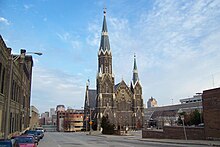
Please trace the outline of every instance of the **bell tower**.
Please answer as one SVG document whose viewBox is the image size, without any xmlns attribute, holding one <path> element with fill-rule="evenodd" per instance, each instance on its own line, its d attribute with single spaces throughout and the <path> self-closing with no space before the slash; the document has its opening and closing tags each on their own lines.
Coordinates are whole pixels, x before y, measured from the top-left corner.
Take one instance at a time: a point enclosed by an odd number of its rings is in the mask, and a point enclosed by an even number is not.
<svg viewBox="0 0 220 147">
<path fill-rule="evenodd" d="M 97 128 L 99 131 L 101 122 L 103 116 L 108 116 L 109 121 L 114 124 L 115 110 L 115 103 L 114 98 L 115 100 L 114 87 L 114 76 L 112 70 L 112 55 L 110 46 L 108 33 L 106 19 L 106 9 L 104 9 L 104 16 L 102 28 L 100 45 L 98 53 L 98 65 L 97 82 L 97 97 L 96 102 L 97 122 Z"/>
</svg>

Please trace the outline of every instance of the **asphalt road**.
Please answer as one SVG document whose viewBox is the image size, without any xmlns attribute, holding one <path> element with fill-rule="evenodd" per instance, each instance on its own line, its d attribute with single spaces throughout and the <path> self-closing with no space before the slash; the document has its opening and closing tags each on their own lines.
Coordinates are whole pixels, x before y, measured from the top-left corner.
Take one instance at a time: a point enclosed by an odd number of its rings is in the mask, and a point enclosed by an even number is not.
<svg viewBox="0 0 220 147">
<path fill-rule="evenodd" d="M 140 136 L 120 136 L 104 135 L 94 136 L 86 135 L 88 134 L 83 132 L 75 133 L 76 132 L 72 133 L 50 132 L 46 132 L 44 137 L 39 143 L 38 147 L 157 147 L 161 146 L 166 147 L 179 147 L 177 146 L 184 147 L 189 146 L 189 145 L 179 144 L 175 144 L 165 143 L 155 142 L 141 141 L 139 137 Z M 190 145 L 192 147 L 197 147 L 196 145 Z M 202 146 L 200 145 L 197 146 L 200 147 Z"/>
</svg>

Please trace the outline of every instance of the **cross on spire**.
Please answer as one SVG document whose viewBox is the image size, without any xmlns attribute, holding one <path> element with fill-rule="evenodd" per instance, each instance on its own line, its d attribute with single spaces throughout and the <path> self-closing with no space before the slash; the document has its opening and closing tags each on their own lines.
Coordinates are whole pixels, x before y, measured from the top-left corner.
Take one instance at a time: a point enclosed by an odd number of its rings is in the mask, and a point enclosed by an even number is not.
<svg viewBox="0 0 220 147">
<path fill-rule="evenodd" d="M 104 6 L 103 11 L 104 15 L 106 15 L 106 12 L 107 8 L 105 7 Z"/>
</svg>

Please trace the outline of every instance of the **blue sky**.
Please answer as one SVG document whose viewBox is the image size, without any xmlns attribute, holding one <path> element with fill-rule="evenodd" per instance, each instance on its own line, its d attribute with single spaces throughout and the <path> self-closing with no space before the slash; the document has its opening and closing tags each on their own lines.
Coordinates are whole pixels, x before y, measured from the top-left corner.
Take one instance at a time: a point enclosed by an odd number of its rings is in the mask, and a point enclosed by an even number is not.
<svg viewBox="0 0 220 147">
<path fill-rule="evenodd" d="M 113 55 L 113 71 L 115 75 L 115 83 L 119 82 L 123 79 L 129 84 L 132 78 L 133 60 L 134 53 L 136 52 L 139 77 L 143 87 L 143 97 L 145 102 L 152 96 L 157 99 L 159 105 L 170 105 L 172 98 L 174 103 L 179 103 L 179 99 L 189 97 L 206 89 L 220 86 L 220 50 L 219 46 L 220 38 L 220 0 L 140 0 L 136 1 L 128 0 L 109 0 L 101 1 L 87 0 L 83 1 L 77 0 L 66 0 L 62 1 L 54 0 L 40 0 L 36 1 L 24 0 L 11 0 L 13 1 L 2 0 L 0 3 L 0 32 L 8 47 L 12 48 L 14 53 L 19 53 L 20 48 L 24 48 L 28 51 L 39 51 L 43 53 L 43 56 L 34 56 L 32 91 L 31 103 L 37 107 L 42 112 L 47 111 L 59 104 L 63 104 L 67 107 L 78 108 L 82 107 L 84 103 L 85 88 L 87 79 L 90 78 L 90 87 L 94 89 L 96 84 L 97 62 L 97 55 L 100 42 L 101 30 L 103 18 L 103 7 L 107 7 L 107 22 L 111 48 Z"/>
</svg>

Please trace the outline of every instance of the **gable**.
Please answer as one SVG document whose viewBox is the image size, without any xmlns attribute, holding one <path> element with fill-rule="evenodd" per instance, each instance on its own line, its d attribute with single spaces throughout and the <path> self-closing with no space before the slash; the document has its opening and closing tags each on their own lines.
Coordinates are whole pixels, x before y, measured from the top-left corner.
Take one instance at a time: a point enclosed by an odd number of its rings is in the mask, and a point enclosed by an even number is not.
<svg viewBox="0 0 220 147">
<path fill-rule="evenodd" d="M 122 80 L 121 82 L 117 84 L 116 91 L 115 90 L 116 98 L 122 97 L 121 98 L 123 97 L 126 98 L 132 98 L 132 96 L 133 96 L 131 91 L 124 81 Z"/>
</svg>

